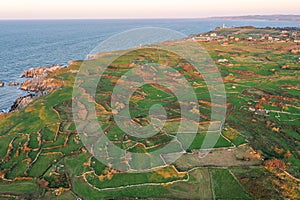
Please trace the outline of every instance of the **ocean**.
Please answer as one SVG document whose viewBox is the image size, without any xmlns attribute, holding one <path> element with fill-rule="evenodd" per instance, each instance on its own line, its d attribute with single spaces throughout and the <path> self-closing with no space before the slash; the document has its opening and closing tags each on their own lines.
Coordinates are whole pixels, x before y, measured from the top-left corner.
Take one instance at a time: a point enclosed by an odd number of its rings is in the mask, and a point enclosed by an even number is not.
<svg viewBox="0 0 300 200">
<path fill-rule="evenodd" d="M 142 19 L 128 20 L 122 20 L 27 20 L 6 20 L 0 21 L 0 81 L 5 82 L 5 87 L 0 88 L 0 110 L 7 111 L 13 103 L 15 99 L 26 94 L 26 92 L 19 90 L 18 87 L 9 87 L 8 84 L 15 81 L 20 82 L 24 81 L 20 76 L 24 70 L 32 67 L 45 66 L 55 64 L 60 64 L 64 65 L 71 60 L 85 59 L 88 53 L 92 51 L 99 43 L 114 35 L 130 29 L 146 27 L 157 27 L 168 28 L 182 33 L 187 35 L 210 31 L 224 24 L 228 27 L 240 26 L 273 27 L 299 27 L 299 22 L 277 21 L 240 21 L 192 19 Z"/>
</svg>

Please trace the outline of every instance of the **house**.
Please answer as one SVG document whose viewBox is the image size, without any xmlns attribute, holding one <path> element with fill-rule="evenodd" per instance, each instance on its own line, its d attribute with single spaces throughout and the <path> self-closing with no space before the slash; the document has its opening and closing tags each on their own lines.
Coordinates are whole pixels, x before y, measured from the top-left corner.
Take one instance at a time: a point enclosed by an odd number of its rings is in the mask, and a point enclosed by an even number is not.
<svg viewBox="0 0 300 200">
<path fill-rule="evenodd" d="M 216 33 L 212 33 L 211 32 L 210 37 L 217 37 L 217 34 Z"/>
<path fill-rule="evenodd" d="M 268 39 L 268 41 L 273 41 L 273 37 L 271 36 L 269 36 Z"/>
</svg>

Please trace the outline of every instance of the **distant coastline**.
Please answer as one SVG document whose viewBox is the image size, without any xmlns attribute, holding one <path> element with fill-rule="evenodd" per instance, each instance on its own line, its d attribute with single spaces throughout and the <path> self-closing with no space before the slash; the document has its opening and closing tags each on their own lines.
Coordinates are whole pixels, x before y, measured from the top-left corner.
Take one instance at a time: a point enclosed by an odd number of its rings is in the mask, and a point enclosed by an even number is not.
<svg viewBox="0 0 300 200">
<path fill-rule="evenodd" d="M 260 20 L 277 21 L 289 21 L 300 22 L 300 15 L 246 15 L 244 16 L 229 16 L 211 17 L 210 17 L 206 19 L 223 20 Z"/>
</svg>

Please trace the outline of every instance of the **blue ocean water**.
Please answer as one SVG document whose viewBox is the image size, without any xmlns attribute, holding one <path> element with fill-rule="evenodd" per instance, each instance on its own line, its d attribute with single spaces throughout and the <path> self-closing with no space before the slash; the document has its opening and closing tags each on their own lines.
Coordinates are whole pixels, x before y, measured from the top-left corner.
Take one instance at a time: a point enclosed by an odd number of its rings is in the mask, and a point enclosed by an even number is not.
<svg viewBox="0 0 300 200">
<path fill-rule="evenodd" d="M 133 20 L 34 20 L 24 21 L 20 20 L 6 21 L 0 21 L 0 81 L 5 82 L 5 87 L 0 88 L 0 110 L 6 109 L 10 107 L 16 98 L 27 93 L 19 90 L 18 87 L 8 87 L 7 84 L 14 81 L 22 82 L 20 76 L 24 70 L 28 68 L 56 64 L 66 64 L 70 60 L 85 59 L 87 54 L 93 50 L 98 44 L 115 34 L 134 28 L 149 27 L 158 27 L 167 28 L 181 32 L 186 35 L 209 31 L 224 24 L 228 27 L 250 25 L 258 27 L 264 27 L 268 26 L 273 27 L 299 27 L 299 22 L 275 21 L 232 21 L 193 19 L 137 19 Z"/>
</svg>

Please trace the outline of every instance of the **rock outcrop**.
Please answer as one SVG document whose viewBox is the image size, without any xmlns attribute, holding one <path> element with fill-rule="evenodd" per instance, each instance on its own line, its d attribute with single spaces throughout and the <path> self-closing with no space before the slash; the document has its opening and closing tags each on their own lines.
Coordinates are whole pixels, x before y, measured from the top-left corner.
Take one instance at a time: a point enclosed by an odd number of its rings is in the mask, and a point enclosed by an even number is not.
<svg viewBox="0 0 300 200">
<path fill-rule="evenodd" d="M 38 77 L 45 76 L 49 73 L 51 73 L 59 69 L 64 68 L 67 66 L 59 65 L 53 65 L 49 67 L 45 67 L 31 68 L 29 69 L 24 71 L 21 77 L 28 78 L 34 78 Z"/>
<path fill-rule="evenodd" d="M 8 86 L 18 86 L 20 84 L 17 82 L 11 82 L 13 83 L 9 83 Z"/>
<path fill-rule="evenodd" d="M 9 112 L 10 112 L 21 109 L 25 107 L 30 103 L 33 101 L 34 97 L 34 95 L 32 94 L 30 94 L 26 96 L 20 97 L 17 99 L 16 99 L 14 103 L 11 107 Z"/>
<path fill-rule="evenodd" d="M 47 75 L 56 71 L 57 70 L 61 69 L 66 67 L 67 66 L 57 65 L 53 65 L 49 67 L 44 67 L 32 68 L 23 72 L 22 77 L 26 78 L 30 78 L 23 83 L 13 82 L 7 85 L 12 86 L 16 86 L 20 85 L 20 89 L 23 90 L 32 92 L 35 94 L 31 94 L 21 97 L 17 98 L 14 103 L 11 107 L 9 111 L 10 112 L 21 109 L 25 107 L 29 104 L 36 98 L 42 96 L 43 96 L 56 89 L 61 87 L 63 85 L 63 81 L 52 78 L 48 78 Z M 1 83 L 3 83 L 2 87 L 3 85 L 4 87 L 4 82 L 0 82 L 0 86 L 1 88 Z"/>
<path fill-rule="evenodd" d="M 22 82 L 20 89 L 22 90 L 34 92 L 47 92 L 47 93 L 52 91 L 62 86 L 62 81 L 56 79 L 50 78 L 35 78 L 27 80 L 23 83 Z"/>
</svg>

